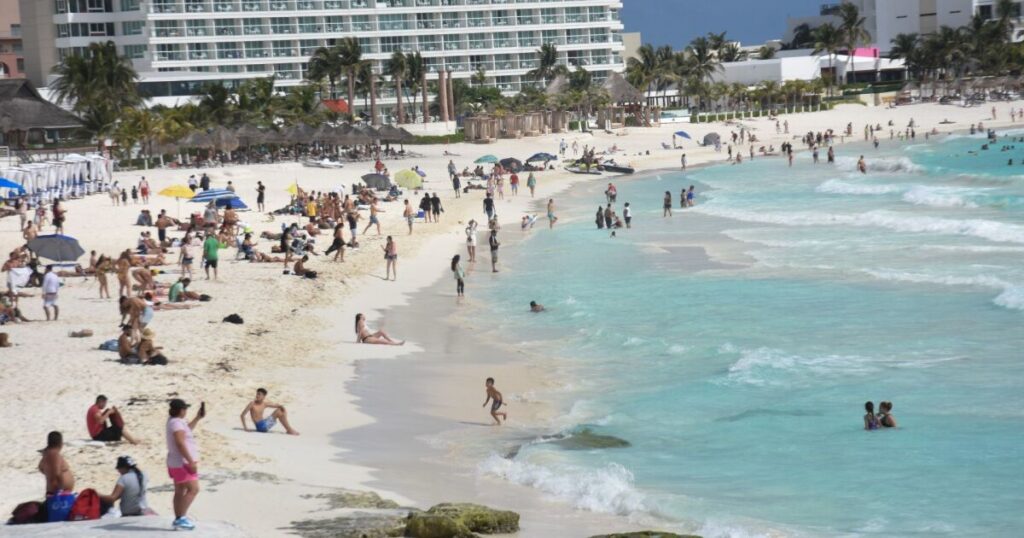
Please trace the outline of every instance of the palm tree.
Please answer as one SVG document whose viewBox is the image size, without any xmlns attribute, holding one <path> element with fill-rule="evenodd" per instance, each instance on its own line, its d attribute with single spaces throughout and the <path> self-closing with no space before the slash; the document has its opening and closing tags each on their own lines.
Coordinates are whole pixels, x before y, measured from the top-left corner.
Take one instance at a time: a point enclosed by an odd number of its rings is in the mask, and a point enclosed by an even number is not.
<svg viewBox="0 0 1024 538">
<path fill-rule="evenodd" d="M 318 85 L 312 84 L 304 84 L 290 88 L 282 103 L 283 108 L 282 113 L 291 124 L 305 123 L 311 125 L 317 124 L 322 119 L 319 110 L 319 101 L 317 97 L 322 88 Z"/>
<path fill-rule="evenodd" d="M 793 39 L 783 48 L 790 49 L 798 49 L 802 48 L 813 47 L 816 40 L 813 32 L 808 23 L 803 23 L 793 28 Z"/>
<path fill-rule="evenodd" d="M 221 82 L 216 83 L 209 83 L 204 86 L 198 102 L 198 106 L 208 123 L 216 125 L 225 125 L 233 122 L 229 121 L 235 112 L 234 105 L 231 93 Z"/>
<path fill-rule="evenodd" d="M 406 78 L 407 88 L 412 100 L 411 113 L 412 118 L 410 121 L 415 122 L 417 104 L 420 91 L 425 80 L 425 65 L 421 52 L 417 51 L 406 55 Z"/>
<path fill-rule="evenodd" d="M 331 99 L 336 99 L 337 95 L 336 89 L 336 85 L 342 74 L 343 69 L 341 52 L 338 47 L 326 48 L 328 47 L 319 47 L 313 53 L 308 63 L 307 78 L 312 82 L 319 82 L 326 78 L 329 82 L 329 94 Z"/>
<path fill-rule="evenodd" d="M 852 82 L 853 70 L 853 53 L 859 44 L 870 39 L 870 35 L 865 28 L 865 18 L 860 16 L 857 6 L 848 2 L 842 2 L 838 8 L 838 13 L 840 20 L 840 30 L 843 36 L 843 43 L 847 49 L 847 59 L 849 64 L 847 82 Z"/>
<path fill-rule="evenodd" d="M 643 92 L 646 100 L 646 95 L 650 91 L 651 87 L 663 71 L 665 67 L 659 59 L 657 54 L 653 46 L 649 44 L 644 44 L 638 49 L 637 56 L 629 58 L 627 62 L 626 73 L 626 78 L 629 83 Z M 645 111 L 644 116 L 644 121 L 646 126 L 650 126 L 648 118 Z"/>
<path fill-rule="evenodd" d="M 559 75 L 565 75 L 569 73 L 568 68 L 564 65 L 558 63 L 558 53 L 556 45 L 552 43 L 544 43 L 537 51 L 538 63 L 537 67 L 527 72 L 527 77 L 533 80 L 540 81 L 546 86 L 555 78 Z"/>
<path fill-rule="evenodd" d="M 818 55 L 823 52 L 827 52 L 829 56 L 829 83 L 830 95 L 832 95 L 832 90 L 835 80 L 834 60 L 835 55 L 839 48 L 843 46 L 843 33 L 831 23 L 826 23 L 814 29 L 815 40 L 813 54 Z"/>
<path fill-rule="evenodd" d="M 758 50 L 758 59 L 764 60 L 773 59 L 776 54 L 776 48 L 768 45 L 762 45 Z"/>
<path fill-rule="evenodd" d="M 67 57 L 52 70 L 58 78 L 52 85 L 57 104 L 70 104 L 73 110 L 83 117 L 87 130 L 101 137 L 111 131 L 122 109 L 139 105 L 142 101 L 137 90 L 138 75 L 127 57 L 119 56 L 114 42 L 93 43 L 81 54 L 74 54 Z"/>
<path fill-rule="evenodd" d="M 350 117 L 354 118 L 355 87 L 358 76 L 363 69 L 366 62 L 362 58 L 362 49 L 357 38 L 349 37 L 344 39 L 336 46 L 336 50 L 339 57 L 339 64 L 346 75 L 348 90 L 348 104 L 350 111 Z"/>
<path fill-rule="evenodd" d="M 724 47 L 729 43 L 726 37 L 726 32 L 715 33 L 709 32 L 706 37 L 708 44 L 713 52 L 717 54 L 721 53 Z"/>
<path fill-rule="evenodd" d="M 739 45 L 733 42 L 730 42 L 723 46 L 718 52 L 718 58 L 720 61 L 725 63 L 742 61 L 746 60 L 748 56 L 746 52 L 740 49 Z"/>
<path fill-rule="evenodd" d="M 483 86 L 486 82 L 487 77 L 486 70 L 483 66 L 479 66 L 473 74 L 471 75 L 470 79 L 473 86 Z"/>
<path fill-rule="evenodd" d="M 703 37 L 697 37 L 685 49 L 688 66 L 688 72 L 692 82 L 691 87 L 697 90 L 702 99 L 707 97 L 709 83 L 713 82 L 714 75 L 723 70 L 721 63 L 714 55 L 709 40 Z"/>
<path fill-rule="evenodd" d="M 390 76 L 395 86 L 395 93 L 397 100 L 397 123 L 404 123 L 404 109 L 402 95 L 402 84 L 407 74 L 408 65 L 404 53 L 400 50 L 394 50 L 391 57 L 385 64 L 385 73 Z"/>
<path fill-rule="evenodd" d="M 920 65 L 919 61 L 920 49 L 920 42 L 918 34 L 914 33 L 899 33 L 891 41 L 891 45 L 889 56 L 892 59 L 902 59 L 908 71 L 913 77 L 920 77 Z"/>
</svg>

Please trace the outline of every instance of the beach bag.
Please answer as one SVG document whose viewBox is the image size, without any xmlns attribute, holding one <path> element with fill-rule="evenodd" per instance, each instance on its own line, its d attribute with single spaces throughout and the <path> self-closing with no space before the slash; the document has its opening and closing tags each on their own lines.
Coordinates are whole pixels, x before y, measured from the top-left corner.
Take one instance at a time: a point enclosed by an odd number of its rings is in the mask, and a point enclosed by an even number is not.
<svg viewBox="0 0 1024 538">
<path fill-rule="evenodd" d="M 37 501 L 31 501 L 19 504 L 13 511 L 9 524 L 14 525 L 41 523 L 46 522 L 47 518 L 44 504 Z"/>
<path fill-rule="evenodd" d="M 223 322 L 226 322 L 236 324 L 241 324 L 245 321 L 237 314 L 231 314 L 223 319 Z"/>
<path fill-rule="evenodd" d="M 111 340 L 108 340 L 99 345 L 99 349 L 104 351 L 108 351 L 117 352 L 118 350 L 118 342 L 115 338 Z"/>
<path fill-rule="evenodd" d="M 94 489 L 84 489 L 78 496 L 71 508 L 68 519 L 70 521 L 74 521 L 95 520 L 100 518 L 100 497 Z"/>
<path fill-rule="evenodd" d="M 149 359 L 144 365 L 154 365 L 165 366 L 168 364 L 168 360 L 165 356 L 161 354 L 157 354 Z"/>
<path fill-rule="evenodd" d="M 58 522 L 67 521 L 75 501 L 76 497 L 74 493 L 53 495 L 47 499 L 45 505 L 47 516 L 47 522 Z"/>
</svg>

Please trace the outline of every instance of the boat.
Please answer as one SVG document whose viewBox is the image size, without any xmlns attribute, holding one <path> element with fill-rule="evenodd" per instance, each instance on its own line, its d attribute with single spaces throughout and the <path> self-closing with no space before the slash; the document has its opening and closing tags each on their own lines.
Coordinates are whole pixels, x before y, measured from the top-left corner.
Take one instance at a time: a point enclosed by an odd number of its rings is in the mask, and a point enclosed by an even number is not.
<svg viewBox="0 0 1024 538">
<path fill-rule="evenodd" d="M 599 169 L 609 172 L 625 174 L 632 174 L 636 171 L 633 167 L 625 165 L 621 165 L 613 163 L 606 163 L 598 166 Z"/>
<path fill-rule="evenodd" d="M 301 162 L 303 166 L 308 167 L 316 168 L 339 169 L 343 167 L 344 163 L 327 159 L 320 160 L 304 159 Z"/>
<path fill-rule="evenodd" d="M 570 167 L 568 166 L 564 169 L 572 173 L 578 174 L 593 175 L 600 175 L 603 173 L 595 167 L 589 169 L 577 167 Z"/>
</svg>

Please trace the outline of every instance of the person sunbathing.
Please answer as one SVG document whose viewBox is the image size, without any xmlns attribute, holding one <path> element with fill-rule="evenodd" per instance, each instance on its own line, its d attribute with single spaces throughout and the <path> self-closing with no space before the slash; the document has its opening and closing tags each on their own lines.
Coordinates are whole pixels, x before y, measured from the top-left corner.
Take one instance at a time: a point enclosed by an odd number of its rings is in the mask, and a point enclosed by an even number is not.
<svg viewBox="0 0 1024 538">
<path fill-rule="evenodd" d="M 381 330 L 372 333 L 367 326 L 364 314 L 358 313 L 355 319 L 355 331 L 357 335 L 357 340 L 359 343 L 370 344 L 393 345 L 404 345 L 405 341 L 397 341 L 392 339 L 388 334 Z"/>
<path fill-rule="evenodd" d="M 277 256 L 271 256 L 260 252 L 256 250 L 253 250 L 251 259 L 249 260 L 253 263 L 280 263 L 284 262 L 284 258 Z"/>
<path fill-rule="evenodd" d="M 178 303 L 186 301 L 196 301 L 200 300 L 200 294 L 192 291 L 188 291 L 187 288 L 191 283 L 191 279 L 187 278 L 181 278 L 174 284 L 170 288 L 168 292 L 168 301 L 172 303 Z"/>
</svg>

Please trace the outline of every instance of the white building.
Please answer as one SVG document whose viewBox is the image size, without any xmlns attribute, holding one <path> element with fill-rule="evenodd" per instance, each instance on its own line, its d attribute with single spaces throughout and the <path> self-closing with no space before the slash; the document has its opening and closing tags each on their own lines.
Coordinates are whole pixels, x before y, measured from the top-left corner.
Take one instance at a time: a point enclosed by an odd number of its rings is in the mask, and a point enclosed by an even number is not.
<svg viewBox="0 0 1024 538">
<path fill-rule="evenodd" d="M 883 55 L 888 53 L 894 38 L 900 33 L 925 35 L 935 32 L 944 25 L 954 28 L 967 25 L 974 15 L 978 14 L 987 19 L 996 18 L 996 0 L 846 0 L 846 2 L 856 5 L 865 20 L 865 28 L 870 35 L 870 43 L 881 50 Z M 822 5 L 819 15 L 809 17 L 791 18 L 787 19 L 787 39 L 792 39 L 795 28 L 803 23 L 813 28 L 828 22 L 838 25 L 839 19 L 834 15 L 837 4 Z M 1024 40 L 1024 31 L 1019 18 L 1021 2 L 1017 1 L 1017 21 L 1013 37 L 1015 41 Z"/>
<path fill-rule="evenodd" d="M 830 68 L 835 71 L 839 80 L 846 79 L 848 73 L 852 73 L 852 78 L 867 82 L 893 80 L 902 80 L 905 76 L 905 68 L 902 60 L 891 60 L 886 58 L 854 57 L 851 65 L 846 55 L 837 55 L 832 58 L 831 65 L 827 54 L 814 56 L 808 48 L 801 50 L 779 51 L 775 58 L 764 60 L 754 59 L 738 62 L 722 63 L 723 71 L 714 76 L 715 82 L 738 83 L 753 86 L 765 81 L 773 81 L 781 84 L 788 80 L 810 81 L 816 78 L 827 78 Z"/>
<path fill-rule="evenodd" d="M 196 94 L 205 83 L 219 81 L 232 88 L 245 79 L 275 75 L 281 88 L 300 84 L 305 77 L 308 58 L 315 49 L 355 36 L 362 45 L 364 58 L 372 60 L 378 74 L 394 50 L 422 52 L 429 74 L 449 69 L 455 78 L 468 78 L 481 67 L 487 72 L 487 83 L 511 94 L 530 82 L 524 74 L 538 65 L 536 50 L 544 43 L 556 43 L 562 64 L 584 66 L 600 81 L 611 71 L 623 71 L 620 11 L 623 0 L 20 0 L 24 29 L 26 66 L 29 78 L 39 86 L 47 85 L 51 69 L 65 56 L 82 52 L 90 43 L 113 41 L 121 53 L 131 58 L 141 78 L 140 90 L 166 103 Z M 381 109 L 386 112 L 395 101 L 392 87 L 379 84 Z"/>
</svg>

